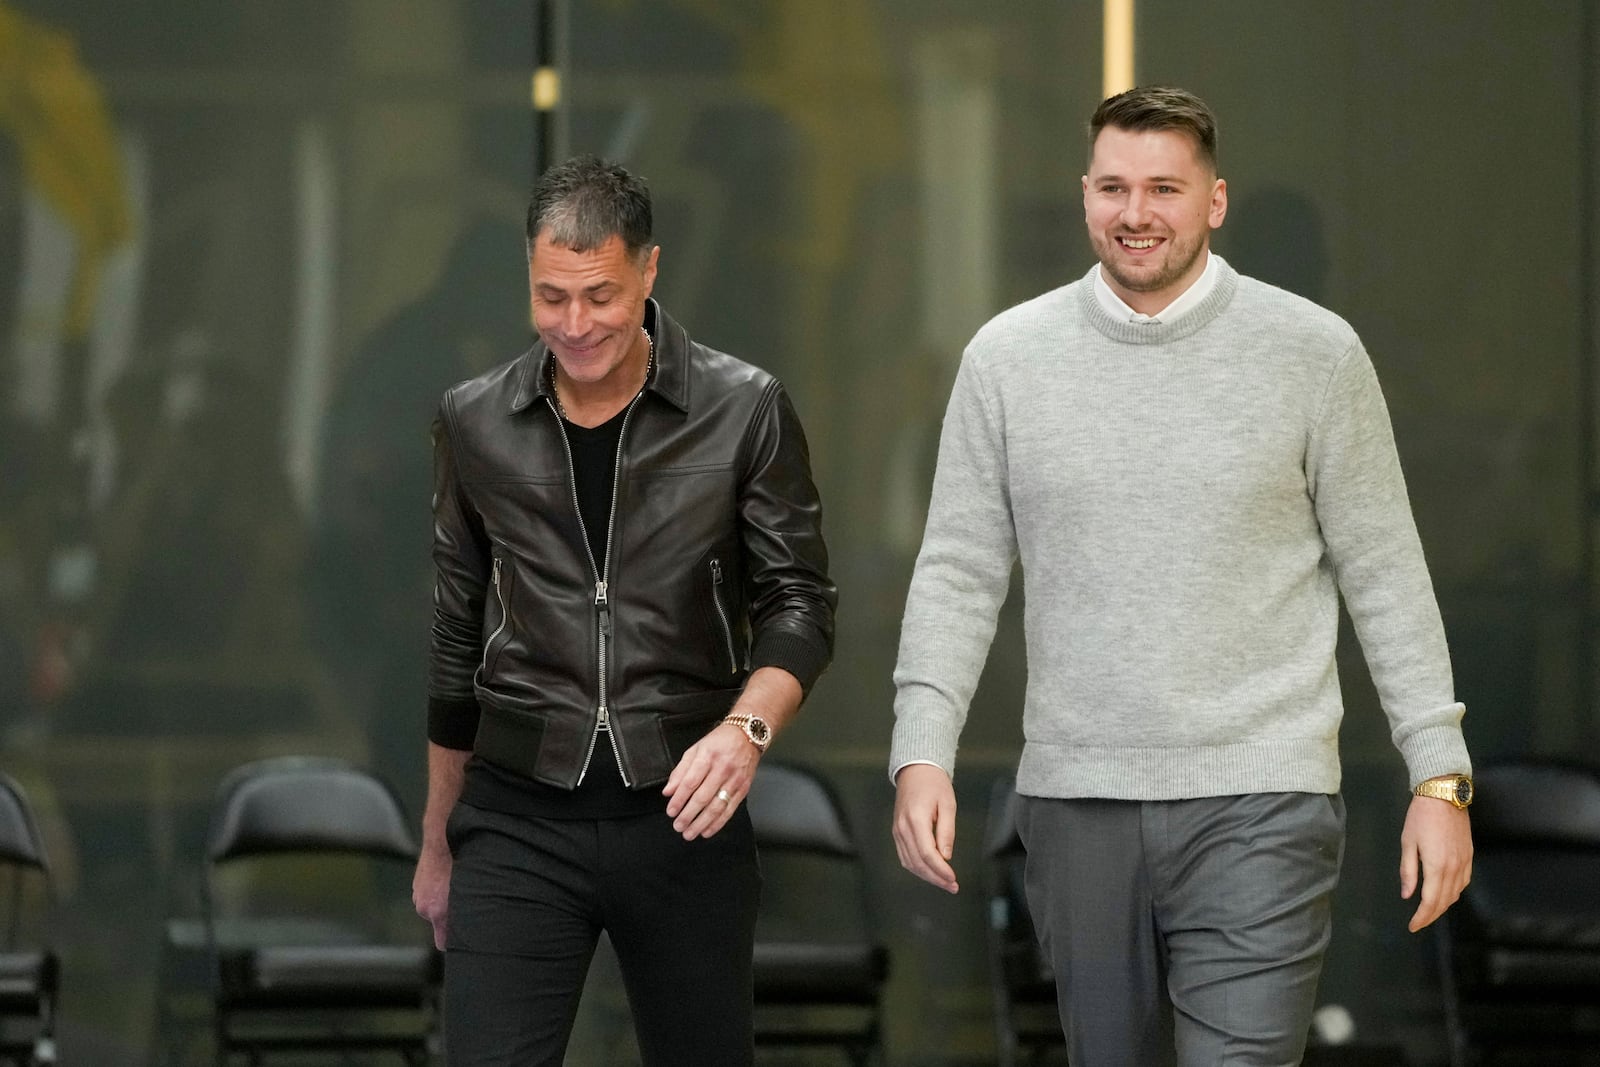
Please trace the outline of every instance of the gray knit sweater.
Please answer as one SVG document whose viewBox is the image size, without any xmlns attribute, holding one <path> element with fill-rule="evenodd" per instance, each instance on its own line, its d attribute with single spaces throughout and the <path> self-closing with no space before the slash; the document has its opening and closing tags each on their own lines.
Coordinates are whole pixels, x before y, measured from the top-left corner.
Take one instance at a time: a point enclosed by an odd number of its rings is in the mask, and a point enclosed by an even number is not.
<svg viewBox="0 0 1600 1067">
<path fill-rule="evenodd" d="M 1336 792 L 1340 782 L 1337 734 L 1343 707 L 1333 658 L 1342 592 L 1411 781 L 1469 768 L 1441 622 L 1411 514 L 1386 408 L 1369 359 L 1354 331 L 1334 313 L 1222 266 L 1217 286 L 1201 305 L 1171 325 L 1118 322 L 1104 311 L 1088 277 L 1002 313 L 979 331 L 964 355 L 945 418 L 927 527 L 908 597 L 900 645 L 891 768 L 926 759 L 953 773 L 957 744 L 1018 556 L 1023 566 L 1028 673 L 1018 789 L 1030 795 L 1158 800 L 1269 791 Z"/>
</svg>

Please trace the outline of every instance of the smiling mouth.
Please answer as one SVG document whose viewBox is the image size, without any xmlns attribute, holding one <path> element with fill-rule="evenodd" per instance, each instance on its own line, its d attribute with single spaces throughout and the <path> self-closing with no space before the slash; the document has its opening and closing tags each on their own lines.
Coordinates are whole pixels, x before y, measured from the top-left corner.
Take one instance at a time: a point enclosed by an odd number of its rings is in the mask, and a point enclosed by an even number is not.
<svg viewBox="0 0 1600 1067">
<path fill-rule="evenodd" d="M 1118 242 L 1125 247 L 1132 250 L 1143 250 L 1151 248 L 1159 243 L 1159 239 L 1154 237 L 1141 238 L 1119 237 Z"/>
</svg>

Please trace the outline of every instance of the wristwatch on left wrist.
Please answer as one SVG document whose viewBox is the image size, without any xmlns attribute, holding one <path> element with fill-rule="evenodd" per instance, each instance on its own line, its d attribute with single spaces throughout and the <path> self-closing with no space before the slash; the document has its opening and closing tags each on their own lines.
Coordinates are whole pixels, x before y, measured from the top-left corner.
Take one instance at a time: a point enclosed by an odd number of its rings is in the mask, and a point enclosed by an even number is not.
<svg viewBox="0 0 1600 1067">
<path fill-rule="evenodd" d="M 1471 777 L 1461 774 L 1452 774 L 1429 779 L 1417 785 L 1414 791 L 1414 795 L 1431 797 L 1449 802 L 1459 809 L 1466 809 L 1474 800 L 1474 786 Z"/>
<path fill-rule="evenodd" d="M 759 716 L 747 714 L 729 714 L 721 722 L 739 727 L 752 744 L 763 753 L 767 750 L 773 735 L 769 724 Z"/>
</svg>

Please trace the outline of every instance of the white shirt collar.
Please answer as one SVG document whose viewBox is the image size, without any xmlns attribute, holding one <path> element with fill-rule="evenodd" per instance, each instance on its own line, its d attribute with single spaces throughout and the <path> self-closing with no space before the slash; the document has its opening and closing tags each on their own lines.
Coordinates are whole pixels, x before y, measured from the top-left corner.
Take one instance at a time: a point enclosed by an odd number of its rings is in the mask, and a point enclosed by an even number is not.
<svg viewBox="0 0 1600 1067">
<path fill-rule="evenodd" d="M 1149 316 L 1135 311 L 1118 296 L 1104 279 L 1100 265 L 1096 264 L 1094 270 L 1094 291 L 1103 308 L 1116 319 L 1127 322 L 1172 324 L 1192 310 L 1208 297 L 1217 284 L 1221 257 L 1207 250 L 1207 261 L 1202 273 L 1191 286 L 1155 315 Z"/>
</svg>

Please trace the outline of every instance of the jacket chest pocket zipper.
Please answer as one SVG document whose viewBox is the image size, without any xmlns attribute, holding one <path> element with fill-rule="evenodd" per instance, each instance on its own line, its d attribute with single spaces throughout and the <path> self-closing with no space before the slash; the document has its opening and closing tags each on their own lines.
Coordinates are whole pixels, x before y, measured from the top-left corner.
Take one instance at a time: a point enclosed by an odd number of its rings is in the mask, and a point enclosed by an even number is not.
<svg viewBox="0 0 1600 1067">
<path fill-rule="evenodd" d="M 712 601 L 721 627 L 730 666 L 730 674 L 738 674 L 738 664 L 728 616 L 722 600 L 721 588 L 724 582 L 720 558 L 712 557 L 709 563 L 712 586 Z"/>
</svg>

